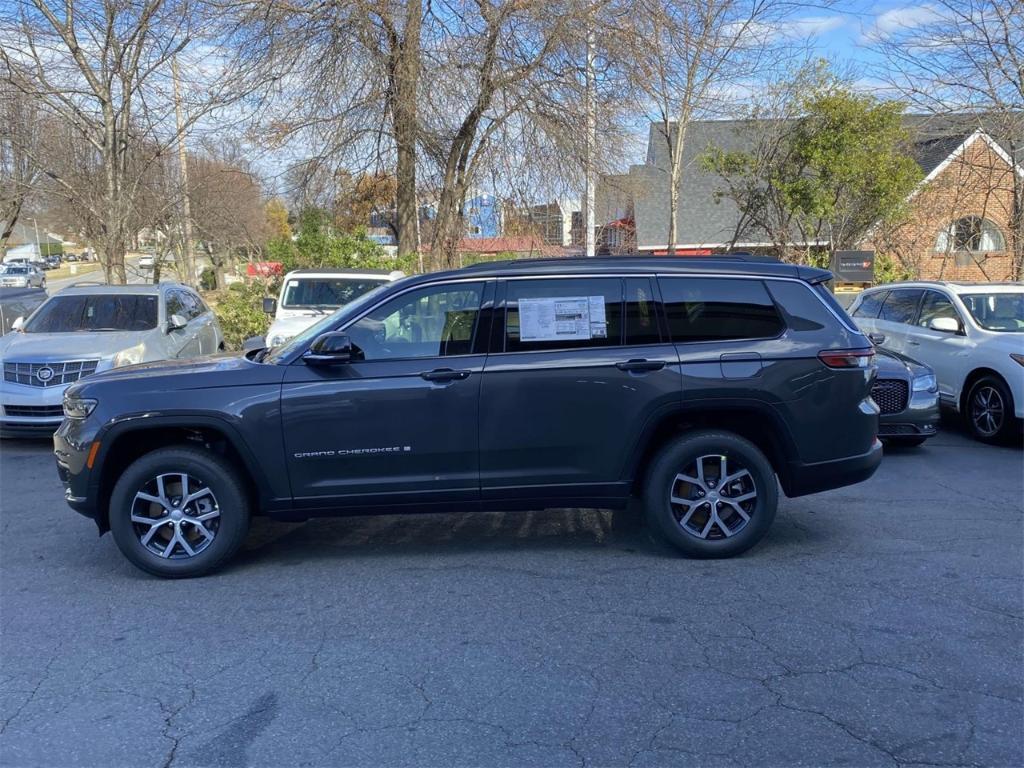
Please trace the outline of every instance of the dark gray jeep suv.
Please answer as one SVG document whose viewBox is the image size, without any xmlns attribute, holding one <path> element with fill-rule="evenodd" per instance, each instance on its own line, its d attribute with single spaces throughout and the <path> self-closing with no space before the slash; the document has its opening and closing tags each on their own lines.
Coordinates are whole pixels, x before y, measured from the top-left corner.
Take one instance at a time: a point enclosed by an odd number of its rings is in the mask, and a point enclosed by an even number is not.
<svg viewBox="0 0 1024 768">
<path fill-rule="evenodd" d="M 824 287 L 831 274 L 818 269 L 737 258 L 611 258 L 498 262 L 400 280 L 369 292 L 278 348 L 188 362 L 151 363 L 105 372 L 70 387 L 64 406 L 66 418 L 54 439 L 57 464 L 69 505 L 112 533 L 125 556 L 142 569 L 167 577 L 202 575 L 225 562 L 241 545 L 252 514 L 296 521 L 313 516 L 431 510 L 505 510 L 579 506 L 618 508 L 638 494 L 652 528 L 685 554 L 700 557 L 734 556 L 755 544 L 768 530 L 776 511 L 779 485 L 791 497 L 866 480 L 879 465 L 878 410 L 870 395 L 873 349 Z"/>
</svg>

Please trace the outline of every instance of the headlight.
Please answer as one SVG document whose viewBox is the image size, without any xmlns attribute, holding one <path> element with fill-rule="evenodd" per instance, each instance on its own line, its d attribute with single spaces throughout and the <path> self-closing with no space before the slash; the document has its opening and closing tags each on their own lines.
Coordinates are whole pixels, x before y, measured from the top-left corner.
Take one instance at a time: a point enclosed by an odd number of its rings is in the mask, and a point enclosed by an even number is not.
<svg viewBox="0 0 1024 768">
<path fill-rule="evenodd" d="M 933 392 L 937 390 L 937 381 L 934 374 L 926 374 L 913 377 L 913 391 L 918 392 L 926 391 L 929 392 Z"/>
<path fill-rule="evenodd" d="M 282 334 L 278 334 L 273 336 L 269 339 L 268 346 L 272 348 L 280 346 L 286 343 L 291 337 Z"/>
<path fill-rule="evenodd" d="M 94 399 L 78 398 L 73 398 L 65 397 L 63 400 L 63 411 L 66 418 L 73 419 L 83 419 L 90 415 L 97 405 L 98 401 Z"/>
<path fill-rule="evenodd" d="M 140 344 L 121 351 L 114 356 L 112 368 L 142 363 L 145 350 L 144 344 Z"/>
</svg>

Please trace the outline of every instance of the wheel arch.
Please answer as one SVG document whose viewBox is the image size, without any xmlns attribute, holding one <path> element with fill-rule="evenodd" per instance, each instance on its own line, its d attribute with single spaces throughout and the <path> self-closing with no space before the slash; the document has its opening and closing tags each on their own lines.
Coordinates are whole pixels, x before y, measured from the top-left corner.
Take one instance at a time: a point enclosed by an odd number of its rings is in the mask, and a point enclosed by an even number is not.
<svg viewBox="0 0 1024 768">
<path fill-rule="evenodd" d="M 625 477 L 634 493 L 639 490 L 652 459 L 664 445 L 687 432 L 710 429 L 732 432 L 750 441 L 764 453 L 785 490 L 789 487 L 790 461 L 797 457 L 796 447 L 789 430 L 780 416 L 769 405 L 749 402 L 713 402 L 701 401 L 680 406 L 652 417 L 646 425 L 627 466 Z"/>
<path fill-rule="evenodd" d="M 101 533 L 109 530 L 109 499 L 115 483 L 125 468 L 140 457 L 158 449 L 179 445 L 204 448 L 213 451 L 229 461 L 238 471 L 255 512 L 264 507 L 271 494 L 262 472 L 257 471 L 256 461 L 234 430 L 222 420 L 212 417 L 181 418 L 173 417 L 158 417 L 151 419 L 129 420 L 116 425 L 101 436 L 101 452 L 97 457 L 100 471 L 91 481 L 91 491 L 96 501 L 96 521 Z"/>
</svg>

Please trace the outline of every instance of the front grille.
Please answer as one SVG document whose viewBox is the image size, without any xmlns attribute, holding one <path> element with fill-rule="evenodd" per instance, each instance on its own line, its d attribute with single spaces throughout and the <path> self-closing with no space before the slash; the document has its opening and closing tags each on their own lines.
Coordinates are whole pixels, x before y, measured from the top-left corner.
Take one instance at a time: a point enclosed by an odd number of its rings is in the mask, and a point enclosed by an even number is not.
<svg viewBox="0 0 1024 768">
<path fill-rule="evenodd" d="M 895 379 L 881 379 L 876 381 L 871 390 L 871 396 L 878 405 L 882 415 L 901 412 L 906 408 L 909 391 L 907 381 Z"/>
<path fill-rule="evenodd" d="M 917 435 L 920 431 L 912 425 L 908 424 L 879 424 L 879 435 L 884 436 L 889 436 L 894 435 L 896 436 Z"/>
<path fill-rule="evenodd" d="M 98 364 L 98 360 L 76 360 L 70 361 L 46 363 L 4 362 L 4 381 L 38 387 L 65 386 L 95 372 Z"/>
<path fill-rule="evenodd" d="M 63 417 L 63 409 L 61 405 L 47 405 L 43 406 L 23 405 L 4 405 L 4 411 L 7 416 L 47 418 L 58 417 Z"/>
</svg>

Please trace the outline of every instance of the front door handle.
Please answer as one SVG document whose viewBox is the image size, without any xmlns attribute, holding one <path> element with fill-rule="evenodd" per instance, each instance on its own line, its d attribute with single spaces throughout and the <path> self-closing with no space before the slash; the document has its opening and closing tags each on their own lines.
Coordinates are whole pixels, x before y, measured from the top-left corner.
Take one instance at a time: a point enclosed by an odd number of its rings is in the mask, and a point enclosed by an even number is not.
<svg viewBox="0 0 1024 768">
<path fill-rule="evenodd" d="M 921 342 L 913 340 L 908 340 L 908 345 L 913 346 L 919 346 Z"/>
<path fill-rule="evenodd" d="M 633 359 L 623 362 L 619 362 L 615 364 L 619 370 L 631 372 L 647 372 L 660 370 L 667 365 L 667 361 L 659 360 Z"/>
<path fill-rule="evenodd" d="M 447 368 L 443 368 L 425 372 L 420 374 L 421 378 L 433 382 L 447 382 L 466 379 L 470 376 L 471 371 L 465 370 L 455 370 Z"/>
</svg>

